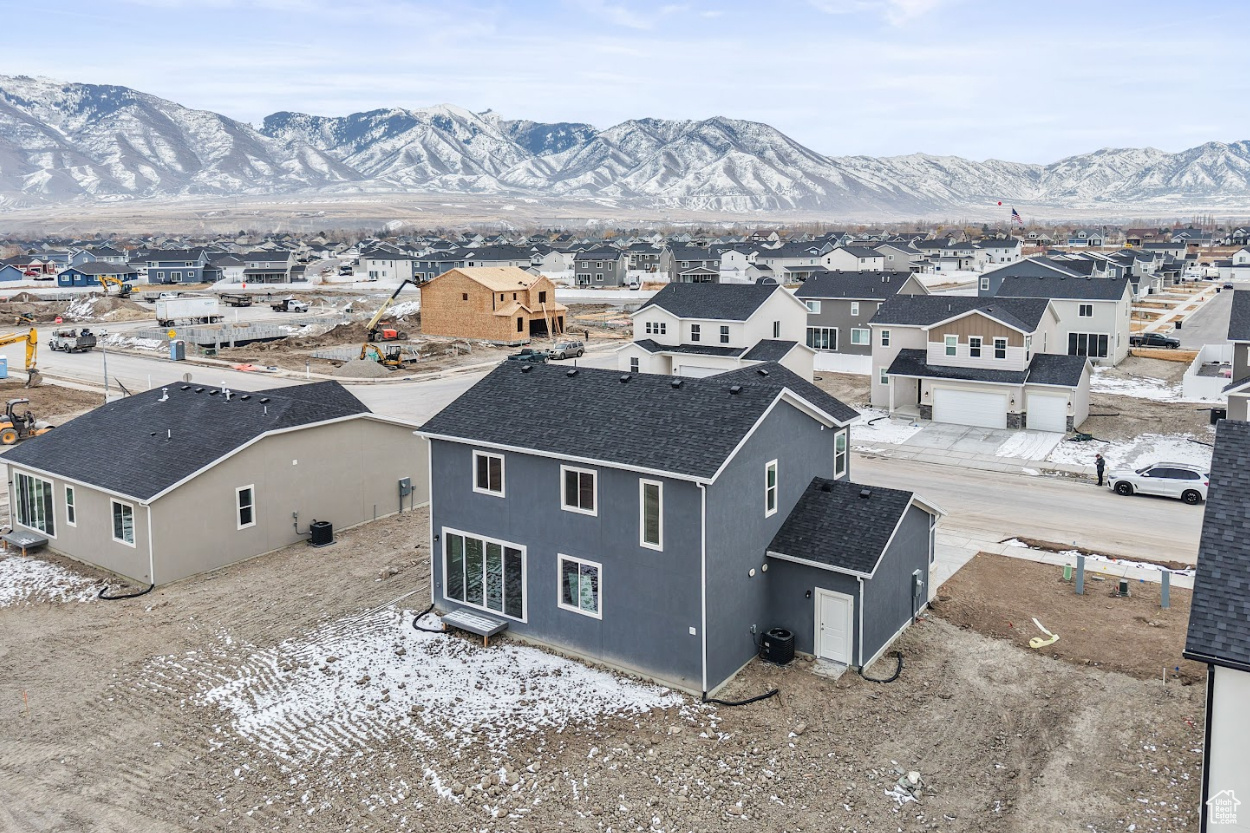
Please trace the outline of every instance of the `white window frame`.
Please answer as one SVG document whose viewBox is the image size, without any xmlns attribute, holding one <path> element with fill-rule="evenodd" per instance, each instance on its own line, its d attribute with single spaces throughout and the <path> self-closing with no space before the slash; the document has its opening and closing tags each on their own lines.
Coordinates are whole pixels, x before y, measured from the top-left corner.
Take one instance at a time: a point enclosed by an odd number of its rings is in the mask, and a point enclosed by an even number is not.
<svg viewBox="0 0 1250 833">
<path fill-rule="evenodd" d="M 472 455 L 471 470 L 471 482 L 475 493 L 488 495 L 502 498 L 506 497 L 506 460 L 502 454 L 496 454 L 486 451 L 474 450 Z M 493 491 L 479 486 L 477 480 L 477 462 L 479 457 L 496 458 L 500 459 L 500 491 Z M 489 480 L 489 463 L 488 465 L 488 482 Z"/>
<path fill-rule="evenodd" d="M 987 276 L 980 279 L 980 291 L 988 291 L 990 287 L 990 280 Z"/>
<path fill-rule="evenodd" d="M 805 300 L 804 302 L 807 307 L 809 312 L 815 314 L 821 314 L 821 300 Z"/>
<path fill-rule="evenodd" d="M 236 517 L 237 529 L 240 530 L 256 526 L 256 495 L 255 484 L 235 488 L 236 496 Z M 250 503 L 248 507 L 251 513 L 251 521 L 245 524 L 241 521 L 243 506 L 241 503 L 241 496 L 244 491 L 250 491 Z"/>
<path fill-rule="evenodd" d="M 599 504 L 598 495 L 598 470 L 590 468 L 561 465 L 559 487 L 561 508 L 566 511 L 597 517 Z M 593 508 L 588 510 L 576 505 L 567 504 L 566 481 L 566 476 L 569 472 L 580 474 L 589 474 L 592 478 L 592 498 Z"/>
<path fill-rule="evenodd" d="M 993 338 L 993 347 L 995 360 L 1002 360 L 1007 358 L 1008 342 L 1008 338 L 998 337 Z M 999 358 L 998 353 L 1001 348 L 1003 355 Z"/>
<path fill-rule="evenodd" d="M 724 344 L 728 344 L 730 341 L 730 329 L 728 325 L 721 325 L 719 332 L 719 343 Z"/>
<path fill-rule="evenodd" d="M 888 369 L 882 366 L 879 370 L 879 383 L 883 385 L 888 385 L 889 381 Z"/>
<path fill-rule="evenodd" d="M 13 517 L 16 524 L 28 529 L 34 530 L 51 539 L 56 539 L 55 500 L 55 492 L 52 482 L 30 473 L 19 471 L 15 472 L 13 488 L 14 494 L 9 497 L 13 505 Z M 18 494 L 20 490 L 17 485 L 17 479 L 22 477 L 29 479 L 33 483 L 37 481 L 45 484 L 51 497 L 49 508 L 50 531 L 38 527 L 21 520 L 22 508 L 19 502 Z"/>
<path fill-rule="evenodd" d="M 943 337 L 944 351 L 944 356 L 949 357 L 953 357 L 957 356 L 958 350 L 958 335 L 945 334 Z"/>
<path fill-rule="evenodd" d="M 129 510 L 131 521 L 131 537 L 135 539 L 135 520 L 134 505 L 130 503 L 112 498 L 110 500 L 110 512 L 109 516 L 110 534 L 113 541 L 130 547 L 135 548 L 136 544 L 134 540 L 127 541 L 123 538 L 118 538 L 116 534 L 116 529 L 114 521 L 115 507 L 121 507 L 125 510 Z"/>
<path fill-rule="evenodd" d="M 655 480 L 640 479 L 639 484 L 639 544 L 644 548 L 663 552 L 664 531 L 663 512 L 664 505 L 663 482 Z M 646 533 L 645 496 L 647 486 L 655 486 L 658 491 L 658 542 L 648 542 L 645 537 Z"/>
<path fill-rule="evenodd" d="M 529 601 L 527 547 L 522 545 L 500 539 L 443 526 L 439 543 L 439 551 L 438 556 L 441 562 L 442 578 L 442 595 L 446 601 L 524 623 L 528 623 L 528 599 Z M 504 548 L 510 548 L 519 551 L 521 556 L 521 580 L 522 614 L 519 618 L 502 611 L 497 611 L 486 606 L 460 600 L 447 595 L 447 539 L 448 535 L 457 535 L 463 538 L 473 538 L 483 541 L 483 566 L 485 567 L 485 546 L 490 543 L 497 544 Z M 486 597 L 485 583 L 483 584 L 483 601 Z"/>
<path fill-rule="evenodd" d="M 980 336 L 969 336 L 969 358 L 981 358 L 984 346 L 984 339 Z"/>
<path fill-rule="evenodd" d="M 850 313 L 852 317 L 858 317 L 860 313 L 860 302 L 856 301 L 852 301 L 850 305 Z"/>
<path fill-rule="evenodd" d="M 881 346 L 886 347 L 890 346 L 891 332 L 889 329 L 883 329 L 880 331 L 881 335 L 880 342 Z"/>
<path fill-rule="evenodd" d="M 777 513 L 779 505 L 779 475 L 778 460 L 774 459 L 765 464 L 765 517 L 770 517 Z M 773 484 L 770 486 L 768 481 L 770 470 L 773 476 Z M 769 507 L 769 499 L 771 495 L 772 505 L 771 510 Z"/>
<path fill-rule="evenodd" d="M 638 373 L 640 370 L 640 361 L 638 357 L 630 357 L 630 373 Z"/>
<path fill-rule="evenodd" d="M 1093 304 L 1080 303 L 1082 304 L 1078 304 L 1078 317 L 1087 318 L 1093 318 Z"/>
<path fill-rule="evenodd" d="M 65 507 L 66 525 L 70 527 L 76 527 L 76 491 L 74 486 L 66 484 L 64 487 L 64 501 Z"/>
<path fill-rule="evenodd" d="M 781 321 L 774 321 L 772 329 L 773 335 L 773 339 L 780 339 L 781 333 Z"/>
<path fill-rule="evenodd" d="M 701 339 L 701 324 L 695 323 L 691 325 L 691 342 L 699 342 Z"/>
<path fill-rule="evenodd" d="M 866 328 L 851 328 L 851 346 L 871 346 L 871 330 Z M 857 334 L 860 334 L 858 341 Z"/>
<path fill-rule="evenodd" d="M 603 569 L 600 563 L 558 552 L 556 573 L 557 585 L 557 604 L 560 609 L 581 614 L 588 617 L 602 620 L 603 608 Z M 598 570 L 598 591 L 596 595 L 597 611 L 587 611 L 578 606 L 566 604 L 563 599 L 563 566 L 565 562 L 594 567 Z"/>
<path fill-rule="evenodd" d="M 849 463 L 849 434 L 848 430 L 844 428 L 836 433 L 834 439 L 835 448 L 834 459 L 834 477 L 839 478 L 847 474 Z M 838 446 L 840 441 L 842 448 L 840 452 Z M 839 457 L 841 457 L 841 464 L 839 467 Z"/>
</svg>

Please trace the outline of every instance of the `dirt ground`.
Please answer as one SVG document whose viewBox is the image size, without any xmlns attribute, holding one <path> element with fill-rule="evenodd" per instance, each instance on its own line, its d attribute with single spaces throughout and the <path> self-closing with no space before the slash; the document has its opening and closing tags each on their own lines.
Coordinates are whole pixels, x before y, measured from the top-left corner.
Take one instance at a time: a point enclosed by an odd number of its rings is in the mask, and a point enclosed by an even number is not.
<svg viewBox="0 0 1250 833">
<path fill-rule="evenodd" d="M 1133 440 L 1145 434 L 1187 434 L 1212 442 L 1215 438 L 1210 422 L 1210 411 L 1192 403 L 1161 402 L 1109 394 L 1093 393 L 1090 399 L 1090 417 L 1078 427 L 1080 431 L 1108 441 Z"/>
<path fill-rule="evenodd" d="M 682 706 L 541 730 L 498 744 L 490 721 L 430 745 L 415 744 L 401 724 L 335 736 L 345 755 L 277 754 L 243 730 L 239 718 L 204 697 L 200 665 L 211 666 L 214 685 L 252 675 L 269 690 L 299 694 L 282 682 L 308 654 L 298 640 L 330 624 L 345 631 L 401 596 L 399 607 L 423 609 L 428 597 L 428 515 L 420 511 L 339 533 L 336 546 L 318 551 L 298 546 L 126 601 L 28 604 L 0 609 L 0 829 L 101 831 L 256 830 L 740 831 L 1170 831 L 1195 828 L 1204 685 L 1181 686 L 1068 662 L 930 616 L 908 630 L 897 644 L 905 663 L 897 682 L 878 685 L 849 672 L 837 681 L 815 675 L 802 660 L 785 669 L 753 663 L 720 696 L 730 700 L 778 688 L 779 696 L 741 708 L 710 706 L 685 697 Z M 920 772 L 918 802 L 894 791 L 900 770 Z M 380 635 L 400 656 L 405 633 L 392 629 Z M 296 645 L 280 661 L 263 659 L 278 645 Z M 360 696 L 376 696 L 380 681 L 361 680 Z M 889 657 L 869 671 L 880 678 L 894 670 Z M 308 738 L 320 737 L 318 726 L 295 726 Z M 413 697 L 400 687 L 382 697 Z M 364 715 L 371 705 L 343 705 Z"/>
<path fill-rule="evenodd" d="M 40 420 L 56 423 L 61 423 L 103 404 L 103 394 L 59 386 L 48 382 L 33 388 L 24 388 L 24 380 L 9 378 L 0 381 L 0 407 L 10 399 L 19 398 L 29 398 L 31 403 L 27 406 L 22 406 L 22 410 L 28 409 Z"/>
<path fill-rule="evenodd" d="M 861 374 L 854 374 L 817 371 L 814 380 L 815 384 L 823 390 L 846 404 L 855 407 L 864 407 L 869 405 L 870 395 L 869 377 Z"/>
</svg>

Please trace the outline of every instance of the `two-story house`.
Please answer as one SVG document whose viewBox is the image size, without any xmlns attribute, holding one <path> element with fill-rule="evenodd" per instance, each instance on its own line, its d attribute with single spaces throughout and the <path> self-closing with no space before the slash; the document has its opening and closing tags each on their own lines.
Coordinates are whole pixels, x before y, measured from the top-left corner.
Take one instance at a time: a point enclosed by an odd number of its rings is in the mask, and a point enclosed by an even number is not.
<svg viewBox="0 0 1250 833">
<path fill-rule="evenodd" d="M 845 372 L 871 373 L 872 332 L 868 325 L 881 303 L 897 294 L 929 294 L 923 284 L 910 272 L 860 272 L 823 271 L 814 274 L 796 290 L 795 295 L 808 308 L 806 345 L 816 351 L 815 368 L 819 370 L 841 370 Z M 853 359 L 830 360 L 827 354 L 839 354 Z"/>
<path fill-rule="evenodd" d="M 1069 233 L 1067 237 L 1067 246 L 1072 247 L 1103 247 L 1105 238 L 1103 231 L 1092 229 L 1078 229 Z"/>
<path fill-rule="evenodd" d="M 994 267 L 1018 262 L 1022 256 L 1022 248 L 1021 241 L 1016 238 L 999 239 L 993 238 L 987 238 L 979 241 L 974 248 L 977 265 L 983 270 Z"/>
<path fill-rule="evenodd" d="M 848 427 L 857 412 L 775 363 L 697 380 L 593 369 L 504 363 L 420 428 L 430 445 L 432 600 L 450 625 L 496 629 L 694 692 L 712 693 L 757 655 L 762 634 L 779 628 L 791 632 L 796 650 L 845 667 L 869 665 L 926 604 L 937 510 L 911 493 L 851 484 Z M 552 431 L 552 414 L 577 414 Z"/>
<path fill-rule="evenodd" d="M 938 422 L 993 428 L 1025 428 L 1061 432 L 1075 430 L 1088 416 L 1091 366 L 1087 357 L 1059 355 L 1058 317 L 1049 298 L 978 298 L 963 296 L 897 295 L 881 305 L 870 324 L 873 331 L 873 371 L 871 377 L 872 405 Z"/>
<path fill-rule="evenodd" d="M 417 269 L 419 258 L 406 252 L 381 249 L 374 249 L 360 254 L 355 276 L 371 281 L 401 282 L 405 280 L 418 280 Z"/>
<path fill-rule="evenodd" d="M 757 267 L 766 267 L 770 274 L 780 283 L 788 283 L 801 282 L 813 273 L 827 269 L 822 260 L 823 244 L 815 242 L 792 242 L 773 248 L 761 248 L 758 252 L 755 263 Z"/>
<path fill-rule="evenodd" d="M 448 271 L 420 286 L 422 334 L 428 335 L 483 340 L 504 344 L 524 343 L 534 337 L 554 336 L 564 333 L 567 308 L 555 300 L 555 285 L 549 278 L 515 267 L 467 267 Z"/>
<path fill-rule="evenodd" d="M 586 249 L 576 253 L 574 270 L 576 285 L 580 287 L 619 287 L 627 284 L 630 258 L 628 254 L 618 249 L 608 246 L 600 246 Z"/>
<path fill-rule="evenodd" d="M 1064 344 L 1068 355 L 1088 357 L 1094 365 L 1117 365 L 1128 356 L 1133 291 L 1128 278 L 1071 277 L 1059 275 L 1045 276 L 1010 276 L 998 282 L 997 298 L 1027 298 L 1050 299 L 1058 319 L 1055 332 L 1058 340 L 1050 345 L 1052 352 L 1060 352 Z"/>
<path fill-rule="evenodd" d="M 775 284 L 685 284 L 670 283 L 633 313 L 634 341 L 618 350 L 618 366 L 621 371 L 692 377 L 707 376 L 764 362 L 778 362 L 808 381 L 812 379 L 814 351 L 804 344 L 808 308 L 790 292 Z"/>
<path fill-rule="evenodd" d="M 253 251 L 239 255 L 244 264 L 242 279 L 243 283 L 262 284 L 273 284 L 290 283 L 292 279 L 292 268 L 295 263 L 294 253 L 286 250 L 275 250 L 271 251 Z"/>
<path fill-rule="evenodd" d="M 824 270 L 832 271 L 849 272 L 883 271 L 886 267 L 886 254 L 875 249 L 864 246 L 846 246 L 832 249 L 821 256 L 821 263 Z"/>
<path fill-rule="evenodd" d="M 669 280 L 673 283 L 719 283 L 721 278 L 721 252 L 697 246 L 674 246 L 664 249 L 661 258 L 661 270 L 669 275 Z"/>
<path fill-rule="evenodd" d="M 194 283 L 214 282 L 220 279 L 220 271 L 210 263 L 206 251 L 201 248 L 186 250 L 154 250 L 148 253 L 143 261 L 147 281 L 151 284 Z"/>
</svg>

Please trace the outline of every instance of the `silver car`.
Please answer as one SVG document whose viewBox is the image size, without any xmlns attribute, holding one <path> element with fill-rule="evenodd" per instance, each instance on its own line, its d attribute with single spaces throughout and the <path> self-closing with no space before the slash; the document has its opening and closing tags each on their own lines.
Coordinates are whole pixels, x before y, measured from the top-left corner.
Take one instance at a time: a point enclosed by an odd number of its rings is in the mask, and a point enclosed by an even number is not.
<svg viewBox="0 0 1250 833">
<path fill-rule="evenodd" d="M 1205 501 L 1208 493 L 1209 475 L 1203 468 L 1189 464 L 1161 462 L 1135 470 L 1113 470 L 1107 479 L 1107 486 L 1120 495 L 1142 494 L 1178 498 L 1191 505 Z"/>
<path fill-rule="evenodd" d="M 563 360 L 571 357 L 575 358 L 579 358 L 584 355 L 585 350 L 583 342 L 579 340 L 566 340 L 558 342 L 554 345 L 550 352 L 551 359 Z"/>
</svg>

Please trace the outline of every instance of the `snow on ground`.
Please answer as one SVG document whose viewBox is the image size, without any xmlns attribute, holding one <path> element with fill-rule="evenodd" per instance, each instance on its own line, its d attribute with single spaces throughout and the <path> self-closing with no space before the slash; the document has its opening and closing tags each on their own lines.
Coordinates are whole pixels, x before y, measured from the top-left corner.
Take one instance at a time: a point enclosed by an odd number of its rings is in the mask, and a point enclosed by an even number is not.
<svg viewBox="0 0 1250 833">
<path fill-rule="evenodd" d="M 87 319 L 92 319 L 96 317 L 95 310 L 96 302 L 99 296 L 84 296 L 75 298 L 71 301 L 63 317 L 68 320 L 77 321 Z"/>
<path fill-rule="evenodd" d="M 395 304 L 388 310 L 387 317 L 397 318 L 401 318 L 418 313 L 420 310 L 420 300 L 411 300 Z"/>
<path fill-rule="evenodd" d="M 163 340 L 128 336 L 117 333 L 109 333 L 98 337 L 99 344 L 104 347 L 118 349 L 130 349 L 160 351 L 168 350 L 168 343 Z"/>
<path fill-rule="evenodd" d="M 593 724 L 608 717 L 636 715 L 654 709 L 679 709 L 683 714 L 694 704 L 685 697 L 657 685 L 644 684 L 532 648 L 509 643 L 487 647 L 447 634 L 419 632 L 412 628 L 412 614 L 390 607 L 334 622 L 265 650 L 239 644 L 226 637 L 212 654 L 160 657 L 149 666 L 149 685 L 160 688 L 187 674 L 198 676 L 199 703 L 219 707 L 235 733 L 293 764 L 310 764 L 359 755 L 362 749 L 395 743 L 412 748 L 417 754 L 465 747 L 485 739 L 495 756 L 502 756 L 512 742 L 579 724 Z M 437 758 L 430 756 L 431 775 L 438 784 Z M 421 624 L 436 627 L 439 620 L 428 615 Z"/>
<path fill-rule="evenodd" d="M 1078 556 L 1084 554 L 1089 561 L 1114 564 L 1122 567 L 1158 571 L 1162 572 L 1166 569 L 1158 564 L 1114 557 L 1097 553 L 1083 553 L 1078 549 L 1060 551 L 1057 555 L 1074 559 Z M 1027 549 L 1033 552 L 1051 554 L 1051 551 L 1036 548 L 1014 538 L 1003 542 L 1009 547 Z M 1188 576 L 1194 576 L 1196 570 L 1192 569 L 1170 570 L 1173 575 Z"/>
<path fill-rule="evenodd" d="M 1001 444 L 995 452 L 995 456 L 1031 460 L 1045 460 L 1058 443 L 1063 439 L 1064 435 L 1059 433 L 1029 430 L 1020 430 Z"/>
<path fill-rule="evenodd" d="M 1186 463 L 1206 467 L 1210 466 L 1213 447 L 1193 440 L 1200 439 L 1208 443 L 1212 439 L 1178 435 L 1143 434 L 1132 440 L 1108 442 L 1093 440 L 1086 442 L 1061 442 L 1047 459 L 1052 463 L 1093 465 L 1095 454 L 1101 453 L 1106 460 L 1108 471 L 1126 468 L 1134 469 L 1158 462 Z"/>
<path fill-rule="evenodd" d="M 861 408 L 859 418 L 852 423 L 851 434 L 852 448 L 871 451 L 876 444 L 900 445 L 924 428 L 912 419 L 891 418 L 886 411 L 874 408 Z"/>
<path fill-rule="evenodd" d="M 1169 402 L 1184 401 L 1182 385 L 1169 383 L 1163 380 L 1149 377 L 1126 379 L 1107 375 L 1109 368 L 1095 367 L 1091 379 L 1091 392 L 1097 393 L 1113 394 L 1158 401 Z"/>
<path fill-rule="evenodd" d="M 57 565 L 32 557 L 23 557 L 19 555 L 0 555 L 0 608 L 18 605 L 45 602 L 82 602 L 95 600 L 98 590 L 98 584 Z"/>
</svg>

